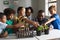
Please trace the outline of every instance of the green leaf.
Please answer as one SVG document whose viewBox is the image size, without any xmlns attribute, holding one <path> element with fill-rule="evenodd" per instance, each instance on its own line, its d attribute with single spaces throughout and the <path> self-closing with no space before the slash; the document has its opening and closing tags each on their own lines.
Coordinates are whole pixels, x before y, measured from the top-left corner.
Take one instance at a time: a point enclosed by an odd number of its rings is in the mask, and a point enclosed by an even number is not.
<svg viewBox="0 0 60 40">
<path fill-rule="evenodd" d="M 48 28 L 48 26 L 46 24 L 45 27 L 46 31 Z"/>
<path fill-rule="evenodd" d="M 43 26 L 38 26 L 37 31 L 43 30 Z"/>
</svg>

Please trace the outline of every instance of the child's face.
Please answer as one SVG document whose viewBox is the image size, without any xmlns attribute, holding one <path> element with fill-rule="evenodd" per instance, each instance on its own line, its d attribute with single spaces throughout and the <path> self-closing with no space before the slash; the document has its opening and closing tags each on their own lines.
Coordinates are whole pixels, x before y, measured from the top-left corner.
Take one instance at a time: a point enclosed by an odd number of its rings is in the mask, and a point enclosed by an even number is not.
<svg viewBox="0 0 60 40">
<path fill-rule="evenodd" d="M 14 15 L 12 12 L 8 17 L 9 19 L 13 19 Z"/>
<path fill-rule="evenodd" d="M 39 18 L 41 18 L 41 19 L 45 17 L 44 11 L 42 14 L 39 14 Z"/>
<path fill-rule="evenodd" d="M 28 11 L 26 13 L 27 16 L 30 16 L 31 12 L 31 10 L 29 8 Z"/>
<path fill-rule="evenodd" d="M 55 14 L 56 12 L 56 10 L 52 9 L 49 10 L 49 11 L 51 15 Z"/>
<path fill-rule="evenodd" d="M 14 15 L 12 12 L 10 15 L 10 19 L 13 19 Z"/>
<path fill-rule="evenodd" d="M 21 8 L 23 9 L 19 11 L 19 15 L 24 16 L 25 14 L 25 8 Z"/>
<path fill-rule="evenodd" d="M 1 20 L 3 23 L 6 23 L 6 16 L 4 15 Z"/>
</svg>

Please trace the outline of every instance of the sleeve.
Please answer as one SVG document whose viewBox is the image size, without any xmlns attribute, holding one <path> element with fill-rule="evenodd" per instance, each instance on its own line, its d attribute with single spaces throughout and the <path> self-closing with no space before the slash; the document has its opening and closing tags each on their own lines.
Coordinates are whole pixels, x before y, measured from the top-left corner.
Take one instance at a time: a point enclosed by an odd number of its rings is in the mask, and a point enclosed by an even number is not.
<svg viewBox="0 0 60 40">
<path fill-rule="evenodd" d="M 1 29 L 5 29 L 7 25 L 6 23 L 0 23 L 0 27 Z"/>
<path fill-rule="evenodd" d="M 54 18 L 58 19 L 59 17 L 59 15 L 55 15 Z"/>
<path fill-rule="evenodd" d="M 57 19 L 60 18 L 58 17 L 60 16 L 56 14 L 51 17 Z"/>
</svg>

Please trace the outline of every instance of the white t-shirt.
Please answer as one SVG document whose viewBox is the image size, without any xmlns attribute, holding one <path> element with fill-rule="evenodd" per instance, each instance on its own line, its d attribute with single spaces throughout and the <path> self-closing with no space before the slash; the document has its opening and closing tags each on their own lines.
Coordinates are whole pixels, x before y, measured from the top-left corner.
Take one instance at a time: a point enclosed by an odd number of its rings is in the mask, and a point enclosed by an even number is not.
<svg viewBox="0 0 60 40">
<path fill-rule="evenodd" d="M 0 22 L 0 35 L 2 33 L 3 29 L 5 29 L 7 25 L 8 24 Z"/>
</svg>

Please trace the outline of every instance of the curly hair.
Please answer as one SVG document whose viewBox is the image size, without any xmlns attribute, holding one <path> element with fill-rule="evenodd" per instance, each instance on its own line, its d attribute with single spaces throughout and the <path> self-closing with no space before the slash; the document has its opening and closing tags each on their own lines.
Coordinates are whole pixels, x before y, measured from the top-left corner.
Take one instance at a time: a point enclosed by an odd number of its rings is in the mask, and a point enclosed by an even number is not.
<svg viewBox="0 0 60 40">
<path fill-rule="evenodd" d="M 10 8 L 6 8 L 5 10 L 4 8 L 4 13 L 7 17 L 8 16 L 12 13 L 13 14 L 15 14 L 15 10 L 14 10 Z"/>
<path fill-rule="evenodd" d="M 33 12 L 33 8 L 31 7 L 27 7 L 26 9 L 26 13 L 30 8 L 32 14 Z"/>
</svg>

